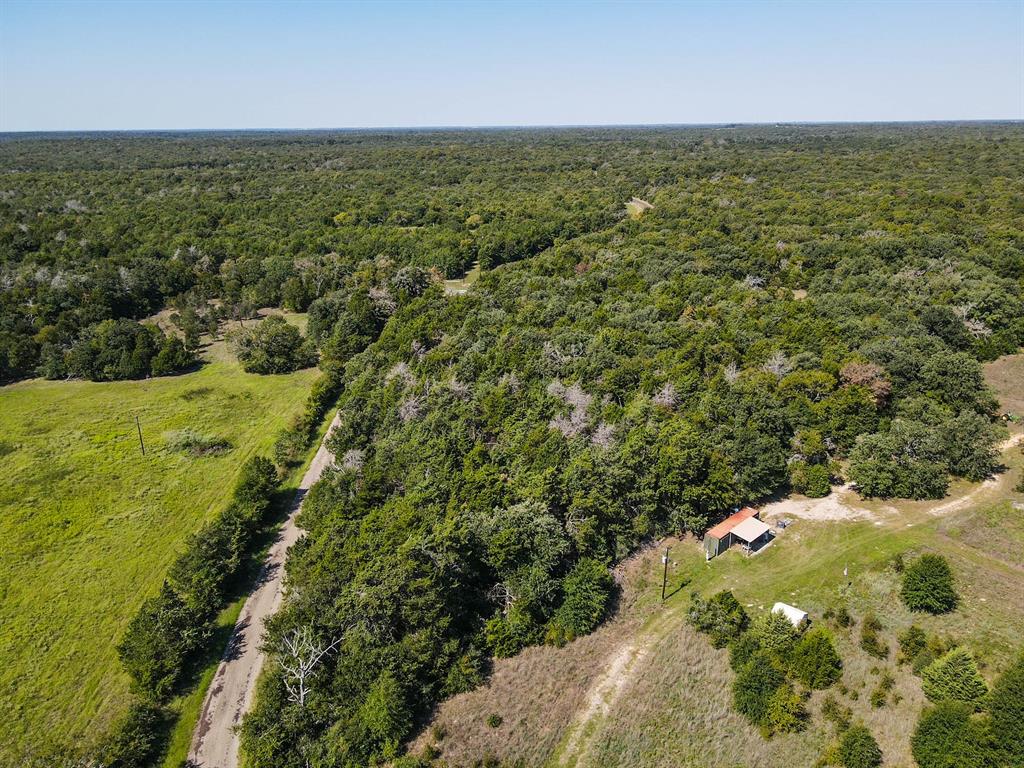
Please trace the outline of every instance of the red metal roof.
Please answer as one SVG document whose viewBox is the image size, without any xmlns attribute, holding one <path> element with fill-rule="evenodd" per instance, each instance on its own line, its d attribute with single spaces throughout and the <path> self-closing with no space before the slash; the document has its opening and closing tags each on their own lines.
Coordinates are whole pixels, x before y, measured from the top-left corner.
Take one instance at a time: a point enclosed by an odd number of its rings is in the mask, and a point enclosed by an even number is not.
<svg viewBox="0 0 1024 768">
<path fill-rule="evenodd" d="M 723 538 L 737 525 L 750 518 L 758 515 L 758 510 L 751 507 L 745 507 L 724 520 L 708 531 L 705 535 L 719 539 Z"/>
</svg>

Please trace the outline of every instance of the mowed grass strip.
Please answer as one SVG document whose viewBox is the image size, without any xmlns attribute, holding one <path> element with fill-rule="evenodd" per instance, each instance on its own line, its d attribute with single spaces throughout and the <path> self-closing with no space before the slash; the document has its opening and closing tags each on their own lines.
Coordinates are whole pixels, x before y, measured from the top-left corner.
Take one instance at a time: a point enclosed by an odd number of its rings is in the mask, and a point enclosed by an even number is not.
<svg viewBox="0 0 1024 768">
<path fill-rule="evenodd" d="M 125 707 L 129 681 L 118 665 L 115 646 L 142 601 L 156 592 L 188 535 L 217 514 L 228 499 L 239 468 L 250 455 L 268 453 L 277 434 L 302 408 L 316 369 L 278 376 L 246 375 L 235 362 L 219 358 L 195 372 L 175 377 L 112 383 L 27 381 L 0 389 L 0 542 L 0 717 L 5 724 L 0 742 L 0 763 L 5 764 L 29 750 L 52 741 L 71 742 L 93 738 Z M 227 452 L 198 456 L 170 448 L 175 432 L 190 430 L 231 443 Z M 134 416 L 140 417 L 147 455 L 141 456 Z"/>
</svg>

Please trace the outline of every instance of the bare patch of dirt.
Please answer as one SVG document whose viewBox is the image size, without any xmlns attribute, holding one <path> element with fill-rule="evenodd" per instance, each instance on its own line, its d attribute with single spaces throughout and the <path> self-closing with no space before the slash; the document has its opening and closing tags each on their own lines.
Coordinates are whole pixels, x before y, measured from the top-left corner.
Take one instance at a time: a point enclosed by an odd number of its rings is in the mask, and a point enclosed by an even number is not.
<svg viewBox="0 0 1024 768">
<path fill-rule="evenodd" d="M 848 484 L 843 486 L 835 486 L 829 496 L 818 498 L 795 496 L 765 505 L 761 510 L 763 519 L 774 519 L 788 517 L 794 517 L 814 521 L 866 520 L 875 518 L 876 513 L 862 505 L 860 498 Z"/>
</svg>

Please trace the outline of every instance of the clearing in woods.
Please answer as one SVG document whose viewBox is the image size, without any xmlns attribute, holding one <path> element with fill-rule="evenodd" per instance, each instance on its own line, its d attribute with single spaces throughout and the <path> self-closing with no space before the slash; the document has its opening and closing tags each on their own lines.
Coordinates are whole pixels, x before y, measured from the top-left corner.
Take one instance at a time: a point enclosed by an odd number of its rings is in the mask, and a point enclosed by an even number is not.
<svg viewBox="0 0 1024 768">
<path fill-rule="evenodd" d="M 129 680 L 120 667 L 114 647 L 142 601 L 155 593 L 189 533 L 217 514 L 229 498 L 238 469 L 250 455 L 269 452 L 277 434 L 303 408 L 307 392 L 318 373 L 315 368 L 277 377 L 246 374 L 226 355 L 217 354 L 199 370 L 179 376 L 110 383 L 27 381 L 0 388 L 0 448 L 5 470 L 0 477 L 0 541 L 5 542 L 0 572 L 0 717 L 4 725 L 0 748 L 0 765 L 53 742 L 88 742 L 125 708 Z M 191 430 L 228 441 L 232 448 L 216 455 L 196 455 L 171 448 L 175 431 Z M 140 415 L 147 455 L 141 456 L 134 417 Z"/>
<path fill-rule="evenodd" d="M 649 549 L 620 567 L 621 599 L 616 617 L 594 633 L 562 648 L 532 647 L 514 658 L 498 660 L 487 686 L 443 702 L 433 721 L 440 729 L 426 729 L 415 742 L 414 750 L 433 743 L 451 763 L 466 763 L 486 754 L 535 766 L 569 767 L 615 765 L 733 767 L 812 765 L 833 736 L 819 712 L 825 692 L 814 692 L 808 705 L 812 715 L 807 731 L 765 739 L 731 708 L 731 673 L 727 650 L 715 650 L 685 622 L 690 593 L 731 589 L 752 616 L 767 610 L 777 599 L 800 606 L 822 625 L 824 611 L 844 603 L 858 620 L 870 609 L 880 617 L 891 652 L 886 662 L 870 657 L 858 646 L 859 628 L 834 628 L 848 693 L 831 692 L 874 732 L 891 767 L 912 764 L 908 743 L 924 700 L 918 679 L 895 663 L 896 635 L 912 623 L 967 644 L 991 680 L 1013 656 L 1024 636 L 1024 572 L 1017 553 L 1024 544 L 1024 495 L 1013 490 L 1024 469 L 1020 424 L 1014 424 L 1002 447 L 1006 472 L 982 484 L 955 483 L 945 501 L 858 501 L 852 491 L 803 518 L 782 504 L 766 510 L 769 522 L 782 514 L 798 518 L 765 550 L 751 559 L 731 551 L 707 564 L 695 539 L 671 540 L 669 599 L 660 604 L 662 547 Z M 895 556 L 928 550 L 944 554 L 953 566 L 963 604 L 950 616 L 910 614 L 899 600 L 899 575 L 890 567 Z M 986 366 L 986 377 L 999 395 L 1003 410 L 1020 413 L 1024 400 L 1024 355 L 1013 355 Z M 884 671 L 896 678 L 894 693 L 883 708 L 873 707 L 868 700 Z M 494 712 L 503 718 L 500 728 L 488 728 L 485 719 Z"/>
<path fill-rule="evenodd" d="M 463 278 L 459 279 L 449 279 L 444 281 L 444 291 L 446 295 L 464 295 L 469 289 L 481 276 L 481 267 L 478 259 L 465 274 Z"/>
</svg>

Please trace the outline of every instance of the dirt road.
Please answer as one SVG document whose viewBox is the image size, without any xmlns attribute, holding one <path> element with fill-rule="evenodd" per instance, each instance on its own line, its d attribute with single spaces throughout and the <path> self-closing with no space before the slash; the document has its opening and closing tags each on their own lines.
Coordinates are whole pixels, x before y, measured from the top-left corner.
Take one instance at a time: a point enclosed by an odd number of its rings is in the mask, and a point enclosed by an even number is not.
<svg viewBox="0 0 1024 768">
<path fill-rule="evenodd" d="M 259 647 L 265 620 L 279 609 L 283 596 L 284 564 L 288 549 L 302 534 L 295 521 L 305 495 L 333 460 L 332 454 L 326 449 L 326 436 L 300 483 L 291 511 L 269 553 L 254 590 L 246 601 L 219 666 L 209 688 L 189 750 L 189 764 L 198 768 L 237 768 L 239 739 L 235 729 L 250 706 L 264 659 Z M 333 432 L 340 418 L 336 416 L 326 434 Z"/>
</svg>

